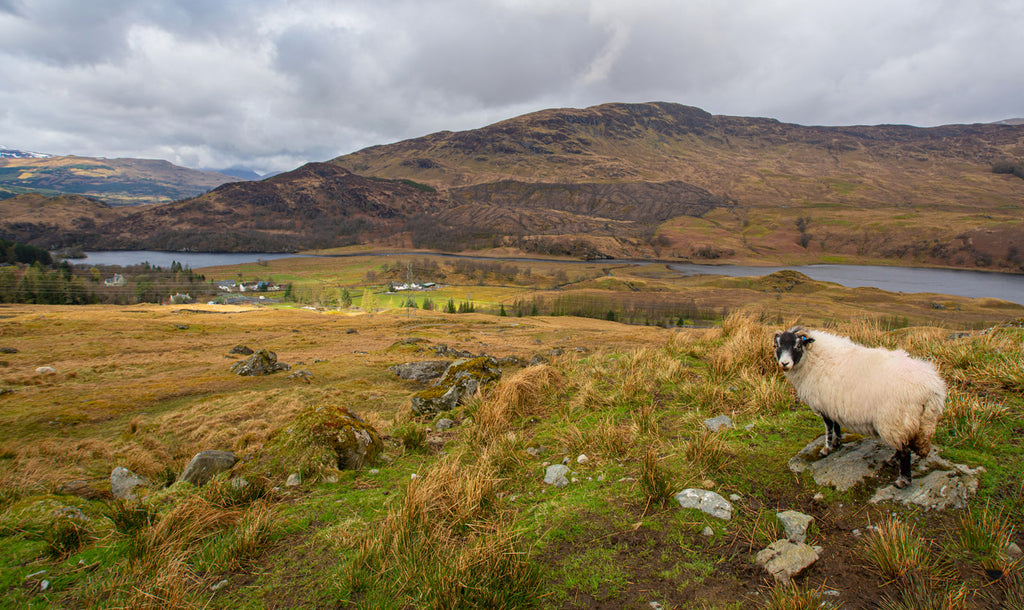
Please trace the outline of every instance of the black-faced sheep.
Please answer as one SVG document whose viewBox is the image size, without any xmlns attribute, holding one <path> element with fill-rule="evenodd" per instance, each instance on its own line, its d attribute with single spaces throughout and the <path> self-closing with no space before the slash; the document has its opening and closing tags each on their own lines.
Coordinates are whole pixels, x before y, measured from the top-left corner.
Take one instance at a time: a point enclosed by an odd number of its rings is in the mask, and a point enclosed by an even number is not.
<svg viewBox="0 0 1024 610">
<path fill-rule="evenodd" d="M 820 454 L 824 456 L 839 448 L 842 427 L 859 434 L 877 436 L 896 452 L 893 461 L 898 461 L 900 474 L 894 485 L 902 489 L 911 482 L 911 451 L 923 457 L 928 454 L 946 398 L 946 385 L 932 363 L 909 356 L 905 351 L 863 347 L 846 338 L 821 331 L 808 331 L 798 325 L 784 331 L 778 331 L 774 337 L 775 357 L 785 375 L 796 389 L 799 399 L 823 419 L 826 427 L 826 443 Z"/>
</svg>

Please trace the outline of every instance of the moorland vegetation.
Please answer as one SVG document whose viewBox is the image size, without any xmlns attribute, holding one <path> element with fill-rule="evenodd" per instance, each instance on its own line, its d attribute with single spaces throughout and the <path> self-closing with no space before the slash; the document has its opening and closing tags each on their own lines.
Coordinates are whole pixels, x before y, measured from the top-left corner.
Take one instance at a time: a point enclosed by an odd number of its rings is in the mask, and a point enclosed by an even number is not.
<svg viewBox="0 0 1024 610">
<path fill-rule="evenodd" d="M 437 262 L 431 258 L 289 259 L 204 271 L 212 279 L 271 274 L 309 302 L 304 306 L 158 305 L 0 306 L 0 593 L 16 607 L 234 608 L 356 606 L 370 608 L 615 607 L 808 608 L 1018 607 L 1024 600 L 1024 567 L 1012 547 L 1023 544 L 1024 484 L 1020 472 L 1024 377 L 1020 307 L 1002 301 L 852 290 L 799 277 L 672 279 L 653 266 L 626 269 L 552 263 L 520 267 Z M 944 458 L 985 469 L 968 509 L 952 514 L 868 501 L 873 483 L 838 492 L 786 468 L 789 458 L 820 432 L 820 419 L 800 404 L 771 358 L 771 334 L 795 322 L 831 328 L 869 346 L 899 347 L 936 363 L 951 392 L 935 441 Z M 719 312 L 702 327 L 612 322 L 599 316 L 512 315 L 515 300 L 554 294 L 634 294 L 639 300 L 679 291 Z M 409 396 L 423 385 L 397 378 L 388 367 L 454 351 L 515 358 L 496 381 L 450 412 L 426 416 L 412 413 Z M 787 586 L 776 585 L 753 560 L 758 551 L 781 536 L 777 513 L 792 508 L 815 517 L 809 541 L 822 547 L 821 559 Z M 384 446 L 375 463 L 340 471 L 333 446 L 303 431 L 344 406 L 379 432 Z M 309 374 L 242 377 L 230 372 L 238 344 L 273 350 L 281 361 Z M 238 455 L 235 467 L 201 487 L 175 481 L 193 455 L 212 448 Z M 691 486 L 734 496 L 735 515 L 727 522 L 679 507 L 671 495 Z M 115 466 L 126 467 L 150 483 L 134 501 L 109 497 L 109 476 Z M 406 280 L 412 267 L 442 284 L 429 293 L 387 295 L 382 286 Z M 472 301 L 476 312 L 463 314 L 400 306 L 429 297 L 436 303 Z M 565 488 L 544 484 L 546 466 L 566 462 L 573 472 Z M 734 427 L 711 433 L 703 420 L 728 414 Z M 352 306 L 333 302 L 347 288 Z"/>
</svg>

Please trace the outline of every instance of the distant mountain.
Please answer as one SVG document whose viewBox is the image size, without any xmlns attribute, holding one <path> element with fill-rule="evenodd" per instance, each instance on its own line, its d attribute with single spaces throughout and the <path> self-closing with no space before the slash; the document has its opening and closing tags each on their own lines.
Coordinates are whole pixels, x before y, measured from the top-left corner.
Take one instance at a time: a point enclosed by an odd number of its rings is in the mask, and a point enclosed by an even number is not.
<svg viewBox="0 0 1024 610">
<path fill-rule="evenodd" d="M 231 167 L 224 169 L 220 169 L 202 168 L 201 171 L 218 173 L 240 179 L 241 180 L 258 180 L 266 176 L 262 176 L 251 169 L 243 167 Z"/>
<path fill-rule="evenodd" d="M 110 159 L 70 156 L 36 156 L 0 157 L 0 197 L 29 193 L 38 193 L 48 195 L 77 194 L 102 200 L 113 205 L 164 203 L 198 195 L 236 178 L 223 174 L 194 170 L 174 165 L 166 161 L 128 158 Z"/>
<path fill-rule="evenodd" d="M 51 156 L 47 154 L 23 151 L 6 147 L 6 146 L 0 144 L 0 159 L 15 158 L 33 158 L 37 159 L 42 158 L 47 158 Z"/>
<path fill-rule="evenodd" d="M 1024 125 L 1024 118 L 1012 118 L 999 121 L 993 124 L 1012 125 Z"/>
</svg>

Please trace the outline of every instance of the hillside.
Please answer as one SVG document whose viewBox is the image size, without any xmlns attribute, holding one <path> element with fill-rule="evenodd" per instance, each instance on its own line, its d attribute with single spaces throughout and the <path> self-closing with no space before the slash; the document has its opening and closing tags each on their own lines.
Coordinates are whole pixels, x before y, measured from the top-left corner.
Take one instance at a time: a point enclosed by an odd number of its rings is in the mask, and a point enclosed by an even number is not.
<svg viewBox="0 0 1024 610">
<path fill-rule="evenodd" d="M 544 110 L 465 132 L 442 132 L 389 145 L 372 147 L 331 161 L 361 174 L 410 179 L 449 191 L 455 199 L 487 204 L 499 199 L 505 216 L 521 213 L 533 218 L 544 207 L 593 217 L 594 197 L 573 197 L 578 205 L 568 210 L 559 191 L 596 183 L 606 185 L 602 206 L 650 210 L 648 198 L 629 196 L 649 184 L 684 183 L 689 190 L 707 192 L 706 200 L 727 203 L 700 214 L 681 214 L 668 221 L 654 211 L 642 222 L 659 227 L 653 244 L 613 225 L 587 231 L 612 237 L 637 255 L 762 261 L 791 259 L 809 261 L 837 257 L 859 260 L 882 259 L 920 264 L 1020 268 L 1016 253 L 1024 246 L 1020 218 L 1024 203 L 1024 180 L 992 172 L 995 162 L 1024 158 L 1024 125 L 953 125 L 926 129 L 907 126 L 816 127 L 788 124 L 769 119 L 719 116 L 675 103 L 609 104 L 583 109 Z M 472 227 L 477 245 L 488 230 L 496 245 L 510 224 L 504 220 L 481 222 L 479 214 L 451 224 Z M 561 236 L 560 224 L 541 214 L 533 224 L 553 227 L 533 230 L 533 236 Z M 522 206 L 523 183 L 542 184 L 550 196 L 539 198 L 534 191 Z"/>
<path fill-rule="evenodd" d="M 219 173 L 199 171 L 177 166 L 162 160 L 122 158 L 107 159 L 73 156 L 17 156 L 9 158 L 0 158 L 0 197 L 34 192 L 48 195 L 75 194 L 96 198 L 114 205 L 125 205 L 168 202 L 198 195 L 226 182 L 237 180 L 237 178 Z"/>
<path fill-rule="evenodd" d="M 386 243 L 404 229 L 406 219 L 413 214 L 432 214 L 440 211 L 443 202 L 431 193 L 403 182 L 374 180 L 355 175 L 335 165 L 311 163 L 293 171 L 260 181 L 229 183 L 199 197 L 136 212 L 107 225 L 90 242 L 93 247 L 104 249 L 138 249 L 220 251 L 292 251 L 343 246 L 364 241 Z M 396 245 L 405 246 L 400 240 Z"/>
<path fill-rule="evenodd" d="M 93 239 L 98 228 L 124 215 L 129 209 L 124 207 L 113 207 L 96 200 L 77 195 L 65 195 L 50 197 L 32 192 L 0 200 L 0 237 L 6 239 L 49 249 L 76 245 Z"/>
</svg>

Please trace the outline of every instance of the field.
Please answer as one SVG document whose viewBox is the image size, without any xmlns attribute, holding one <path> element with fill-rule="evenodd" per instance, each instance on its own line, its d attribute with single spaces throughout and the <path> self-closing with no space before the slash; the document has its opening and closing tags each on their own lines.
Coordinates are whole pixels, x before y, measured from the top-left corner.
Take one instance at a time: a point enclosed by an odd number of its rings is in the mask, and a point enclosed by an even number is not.
<svg viewBox="0 0 1024 610">
<path fill-rule="evenodd" d="M 1024 567 L 1007 545 L 1024 545 L 1024 484 L 1018 464 L 1024 456 L 1024 331 L 1017 327 L 1022 308 L 1005 302 L 846 289 L 785 274 L 758 279 L 675 279 L 655 265 L 626 269 L 552 263 L 519 270 L 440 263 L 429 280 L 442 286 L 412 298 L 475 303 L 473 314 L 401 306 L 406 295 L 386 295 L 383 287 L 431 266 L 414 257 L 280 260 L 202 272 L 210 279 L 262 278 L 291 283 L 306 307 L 205 305 L 66 306 L 0 305 L 0 597 L 5 607 L 260 608 L 325 607 L 408 608 L 651 608 L 747 608 L 998 608 L 1024 605 Z M 901 348 L 937 363 L 951 391 L 936 441 L 946 459 L 986 469 L 968 510 L 950 513 L 867 503 L 868 489 L 835 492 L 787 469 L 788 459 L 821 432 L 821 421 L 802 406 L 769 357 L 771 333 L 797 321 L 836 328 L 866 344 Z M 389 365 L 440 358 L 433 347 L 522 359 L 504 368 L 502 378 L 451 412 L 419 418 L 410 409 L 410 394 L 425 386 L 396 378 Z M 296 443 L 315 414 L 341 406 L 356 412 L 383 436 L 383 455 L 359 470 L 337 470 L 316 443 Z M 753 557 L 781 534 L 775 514 L 790 508 L 815 516 L 809 542 L 823 547 L 822 558 L 786 587 L 774 585 Z M 539 303 L 538 310 L 566 296 L 575 308 L 665 313 L 647 325 L 565 315 L 514 315 L 514 303 Z M 193 455 L 207 449 L 233 451 L 241 461 L 200 489 L 174 480 Z M 738 497 L 730 522 L 680 508 L 670 495 L 691 486 Z M 293 370 L 252 378 L 230 373 L 235 345 L 270 349 Z M 150 493 L 130 502 L 110 499 L 109 475 L 119 465 L 149 480 Z M 545 466 L 568 460 L 574 481 L 562 489 L 543 484 Z M 709 434 L 701 422 L 722 413 L 733 418 L 734 428 Z M 678 319 L 683 298 L 692 300 L 700 319 Z M 337 307 L 341 289 L 354 296 L 352 308 Z M 452 429 L 435 428 L 441 416 L 455 421 Z"/>
</svg>

